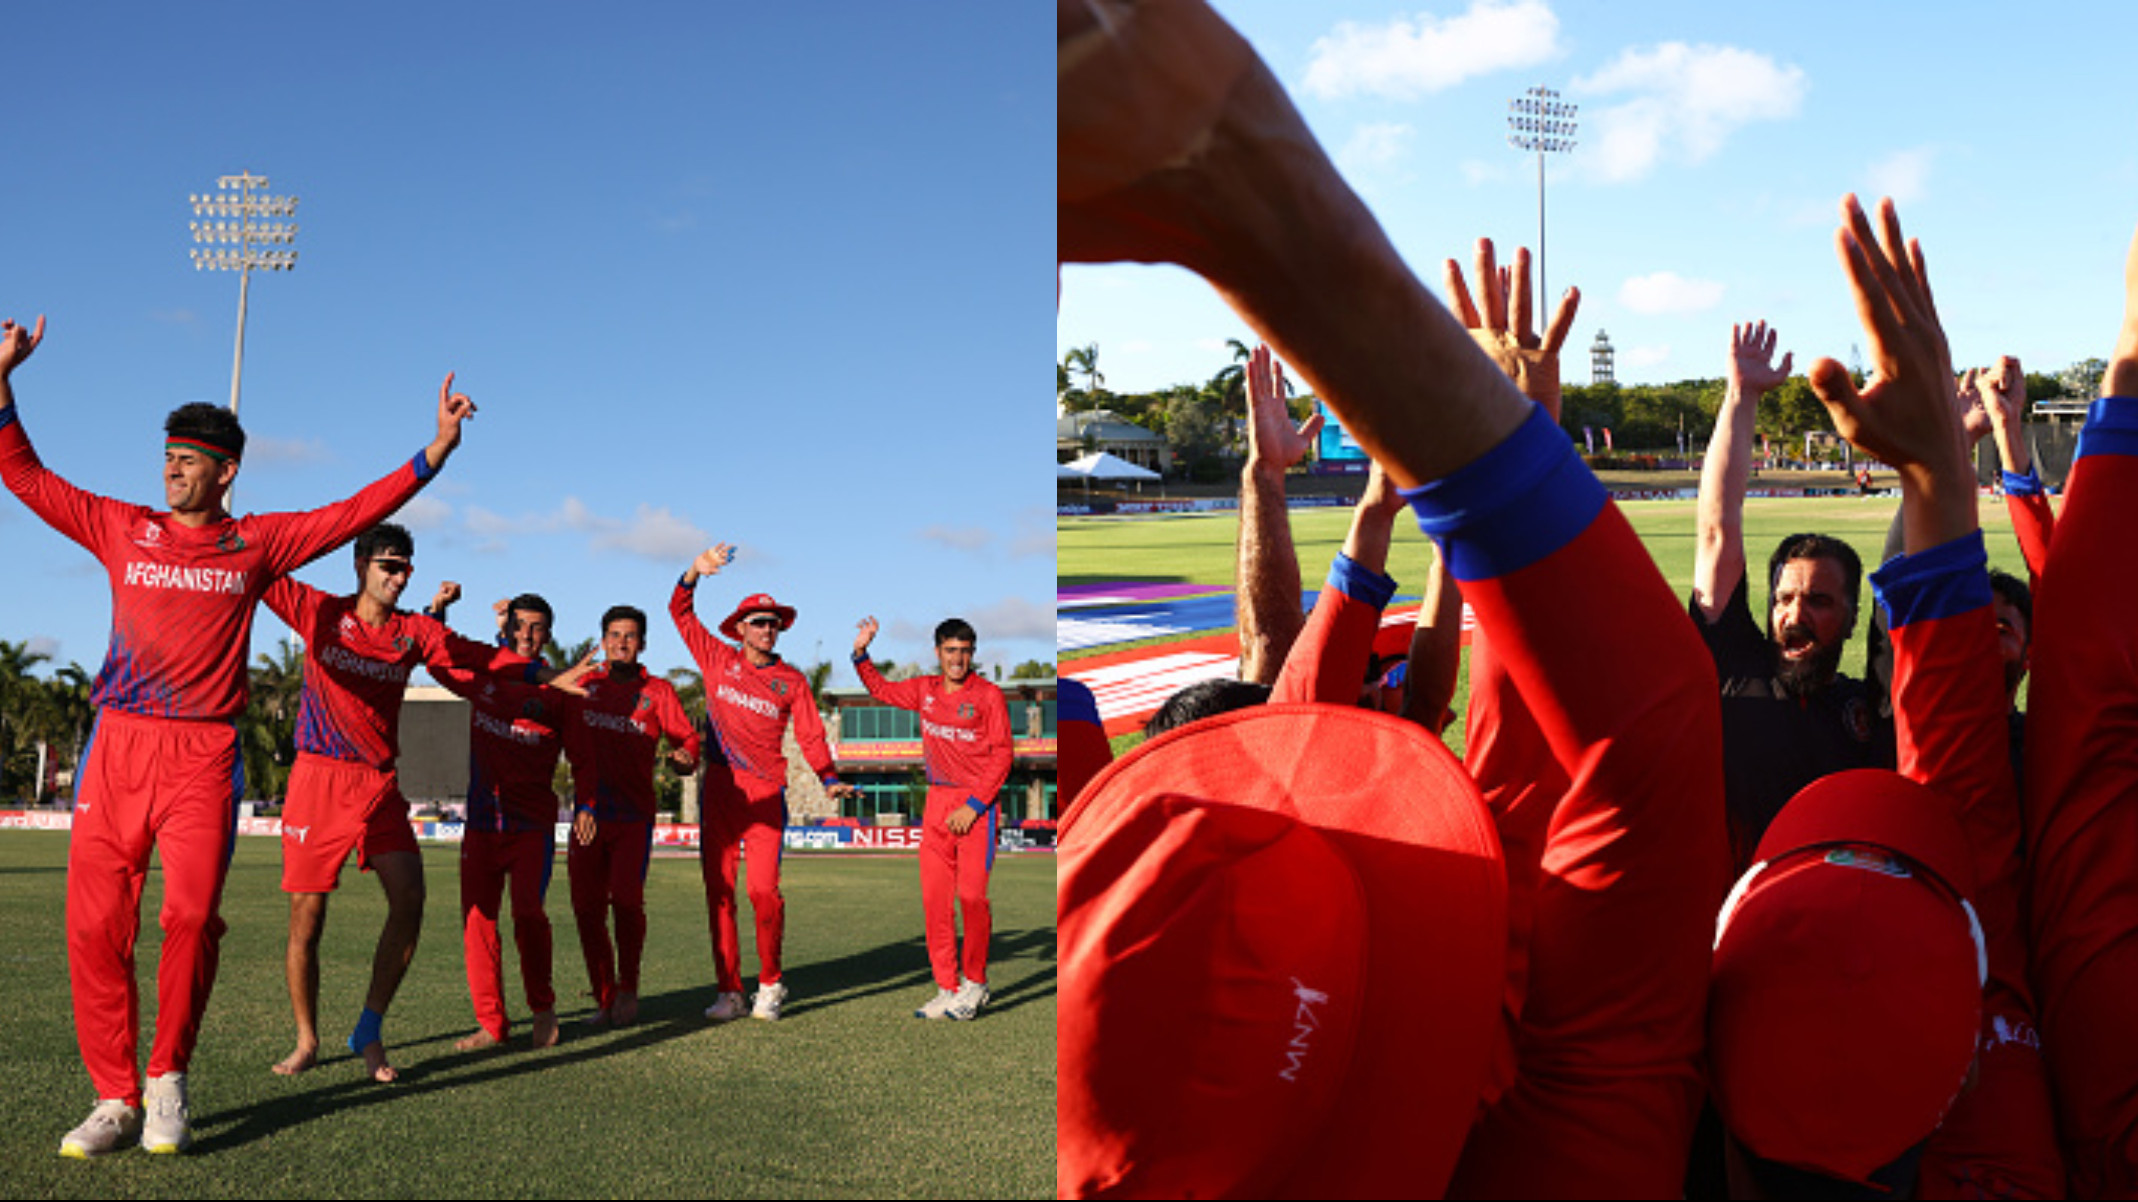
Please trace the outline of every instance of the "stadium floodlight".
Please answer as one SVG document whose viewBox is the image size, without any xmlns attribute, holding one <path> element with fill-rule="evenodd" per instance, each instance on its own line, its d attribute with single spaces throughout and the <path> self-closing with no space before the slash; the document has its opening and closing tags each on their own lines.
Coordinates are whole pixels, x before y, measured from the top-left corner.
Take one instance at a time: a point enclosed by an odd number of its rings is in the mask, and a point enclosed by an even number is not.
<svg viewBox="0 0 2138 1202">
<path fill-rule="evenodd" d="M 1521 96 L 1509 102 L 1509 144 L 1517 149 L 1537 153 L 1539 210 L 1537 315 L 1540 325 L 1549 321 L 1548 307 L 1551 303 L 1545 273 L 1545 154 L 1571 152 L 1576 146 L 1578 106 L 1561 100 L 1558 92 L 1547 88 L 1531 87 Z"/>
<path fill-rule="evenodd" d="M 197 270 L 237 271 L 241 281 L 229 410 L 238 412 L 249 295 L 249 280 L 252 270 L 282 271 L 294 269 L 298 255 L 294 249 L 265 249 L 292 246 L 299 227 L 285 220 L 295 215 L 298 198 L 265 195 L 269 179 L 246 172 L 218 177 L 216 193 L 190 195 L 195 218 L 232 218 L 236 220 L 193 220 L 191 230 L 196 247 L 190 254 Z"/>
</svg>

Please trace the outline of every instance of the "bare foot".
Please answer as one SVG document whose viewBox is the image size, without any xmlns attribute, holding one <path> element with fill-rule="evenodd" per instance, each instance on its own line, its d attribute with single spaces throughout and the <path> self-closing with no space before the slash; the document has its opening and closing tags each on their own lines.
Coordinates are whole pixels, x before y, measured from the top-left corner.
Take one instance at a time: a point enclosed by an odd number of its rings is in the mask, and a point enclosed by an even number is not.
<svg viewBox="0 0 2138 1202">
<path fill-rule="evenodd" d="M 271 1071 L 278 1075 L 293 1076 L 301 1073 L 313 1067 L 317 1060 L 317 1044 L 316 1040 L 308 1044 L 300 1042 L 289 1056 L 271 1066 Z"/>
<path fill-rule="evenodd" d="M 609 1011 L 605 1008 L 598 1007 L 583 1020 L 585 1026 L 600 1028 L 612 1025 Z"/>
<path fill-rule="evenodd" d="M 376 1083 L 391 1083 L 398 1080 L 399 1073 L 388 1063 L 382 1041 L 374 1041 L 363 1048 L 361 1053 L 367 1073 Z"/>
<path fill-rule="evenodd" d="M 620 991 L 609 1009 L 609 1021 L 613 1027 L 626 1027 L 635 1023 L 638 1012 L 638 998 L 634 992 Z"/>
<path fill-rule="evenodd" d="M 560 1034 L 558 1021 L 554 1011 L 542 1011 L 534 1014 L 531 1019 L 531 1043 L 534 1048 L 546 1048 L 554 1046 L 559 1042 Z"/>
<path fill-rule="evenodd" d="M 475 1032 L 456 1041 L 453 1046 L 457 1052 L 470 1052 L 482 1050 L 500 1045 L 503 1041 L 483 1029 L 479 1028 Z"/>
</svg>

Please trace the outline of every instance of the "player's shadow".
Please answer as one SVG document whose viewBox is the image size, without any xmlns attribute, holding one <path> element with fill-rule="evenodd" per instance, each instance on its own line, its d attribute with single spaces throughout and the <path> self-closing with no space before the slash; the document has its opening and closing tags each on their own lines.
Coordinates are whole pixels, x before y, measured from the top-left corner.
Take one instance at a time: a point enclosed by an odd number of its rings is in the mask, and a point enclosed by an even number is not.
<svg viewBox="0 0 2138 1202">
<path fill-rule="evenodd" d="M 782 1015 L 790 1017 L 892 994 L 923 995 L 934 988 L 924 937 L 915 936 L 828 961 L 818 961 L 788 969 L 782 976 L 793 994 Z M 1010 1009 L 1054 994 L 1055 935 L 1052 927 L 1029 930 L 994 930 L 990 941 L 991 995 L 989 1010 Z M 1046 966 L 1037 972 L 1022 968 L 1021 960 L 1042 959 Z"/>
<path fill-rule="evenodd" d="M 341 1075 L 345 1080 L 216 1114 L 195 1127 L 195 1150 L 205 1155 L 234 1149 L 326 1117 L 442 1090 L 451 1090 L 628 1054 L 706 1031 L 696 989 L 642 998 L 638 1023 L 619 1032 L 593 1031 L 583 1024 L 586 1011 L 563 1016 L 565 1038 L 557 1047 L 531 1052 L 522 1026 L 508 1045 L 465 1052 L 451 1050 L 451 1043 L 466 1032 L 465 1028 L 433 1037 L 387 1043 L 389 1056 L 397 1060 L 419 1060 L 392 1084 L 374 1083 L 360 1073 L 355 1054 L 324 1055 L 305 1077 L 306 1082 Z"/>
</svg>

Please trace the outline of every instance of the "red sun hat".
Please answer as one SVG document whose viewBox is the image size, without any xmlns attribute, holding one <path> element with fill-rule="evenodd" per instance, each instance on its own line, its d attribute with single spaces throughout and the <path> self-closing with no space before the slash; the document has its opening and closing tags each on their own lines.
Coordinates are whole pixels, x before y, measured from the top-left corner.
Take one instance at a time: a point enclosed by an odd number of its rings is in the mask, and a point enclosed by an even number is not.
<svg viewBox="0 0 2138 1202">
<path fill-rule="evenodd" d="M 1713 1097 L 1727 1129 L 1748 1151 L 1768 1160 L 1860 1183 L 1932 1134 L 1959 1093 L 1976 1052 L 1987 960 L 1981 927 L 1969 899 L 1975 887 L 1966 837 L 1949 799 L 1890 770 L 1864 769 L 1831 775 L 1805 787 L 1777 816 L 1758 845 L 1758 861 L 1735 886 L 1721 912 L 1711 978 L 1708 1025 Z"/>
<path fill-rule="evenodd" d="M 737 607 L 719 626 L 720 633 L 738 642 L 743 639 L 738 625 L 743 618 L 759 613 L 770 613 L 779 619 L 779 629 L 783 632 L 792 626 L 798 613 L 793 607 L 781 605 L 769 594 L 758 593 L 744 598 Z"/>
<path fill-rule="evenodd" d="M 1354 707 L 1266 705 L 1201 721 L 1147 742 L 1094 777 L 1060 822 L 1057 1185 L 1062 1196 L 1437 1196 L 1444 1191 L 1474 1118 L 1500 1023 L 1506 937 L 1505 875 L 1496 831 L 1473 783 L 1445 747 L 1414 724 Z"/>
</svg>

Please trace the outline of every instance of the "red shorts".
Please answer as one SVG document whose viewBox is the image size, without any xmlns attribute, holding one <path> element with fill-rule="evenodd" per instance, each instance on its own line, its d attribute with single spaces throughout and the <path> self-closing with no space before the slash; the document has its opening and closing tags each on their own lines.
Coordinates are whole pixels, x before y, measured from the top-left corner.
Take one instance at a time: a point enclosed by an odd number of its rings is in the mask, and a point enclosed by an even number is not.
<svg viewBox="0 0 2138 1202">
<path fill-rule="evenodd" d="M 364 765 L 300 753 L 289 779 L 289 789 L 282 818 L 283 890 L 289 893 L 329 893 L 337 890 L 340 871 L 352 850 L 358 852 L 360 868 L 369 869 L 370 861 L 379 855 L 396 852 L 420 853 L 409 820 L 409 806 L 398 790 L 396 774 Z"/>
</svg>

